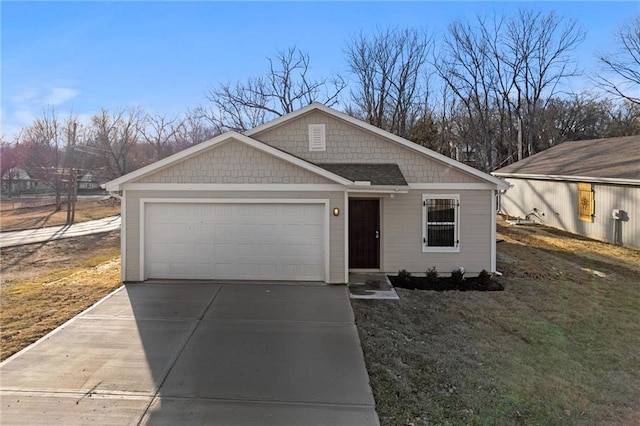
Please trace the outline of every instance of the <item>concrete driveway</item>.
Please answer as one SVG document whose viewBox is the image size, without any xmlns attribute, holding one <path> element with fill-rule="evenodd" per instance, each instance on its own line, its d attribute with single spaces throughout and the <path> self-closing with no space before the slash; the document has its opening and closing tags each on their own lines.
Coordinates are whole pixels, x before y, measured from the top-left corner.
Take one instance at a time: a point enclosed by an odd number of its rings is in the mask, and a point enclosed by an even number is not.
<svg viewBox="0 0 640 426">
<path fill-rule="evenodd" d="M 182 425 L 377 425 L 378 421 L 346 286 L 258 283 L 132 283 L 26 350 L 0 364 L 0 424 L 85 424 L 114 425 L 135 424 Z"/>
</svg>

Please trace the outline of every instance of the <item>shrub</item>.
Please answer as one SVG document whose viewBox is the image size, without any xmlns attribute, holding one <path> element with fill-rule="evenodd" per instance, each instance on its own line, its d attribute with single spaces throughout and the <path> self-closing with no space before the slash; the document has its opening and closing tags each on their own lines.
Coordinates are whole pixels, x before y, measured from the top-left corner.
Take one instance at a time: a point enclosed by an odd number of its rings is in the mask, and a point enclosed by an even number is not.
<svg viewBox="0 0 640 426">
<path fill-rule="evenodd" d="M 459 268 L 454 270 L 451 272 L 451 279 L 452 283 L 457 284 L 461 284 L 464 280 L 464 270 L 463 268 Z"/>
<path fill-rule="evenodd" d="M 439 276 L 435 266 L 432 267 L 427 269 L 425 279 L 428 284 L 435 284 L 438 282 Z"/>
<path fill-rule="evenodd" d="M 492 274 L 487 271 L 483 269 L 479 274 L 477 278 L 478 283 L 485 286 L 490 284 L 492 279 Z"/>
<path fill-rule="evenodd" d="M 405 269 L 403 269 L 398 272 L 398 280 L 402 283 L 408 284 L 411 282 L 412 274 Z"/>
</svg>

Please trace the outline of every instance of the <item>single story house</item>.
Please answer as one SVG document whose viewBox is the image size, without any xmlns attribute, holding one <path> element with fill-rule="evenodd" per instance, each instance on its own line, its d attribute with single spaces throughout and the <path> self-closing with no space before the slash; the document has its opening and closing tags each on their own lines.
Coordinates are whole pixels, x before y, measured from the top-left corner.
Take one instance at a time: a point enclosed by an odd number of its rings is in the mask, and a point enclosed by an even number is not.
<svg viewBox="0 0 640 426">
<path fill-rule="evenodd" d="M 504 181 L 318 103 L 313 104 L 242 133 L 228 132 L 109 182 L 105 188 L 122 199 L 122 281 L 143 281 L 149 279 L 241 279 L 319 281 L 330 283 L 346 283 L 350 271 L 379 271 L 395 273 L 402 269 L 421 274 L 434 265 L 444 275 L 463 266 L 469 275 L 495 270 L 496 193 L 509 187 Z"/>
<path fill-rule="evenodd" d="M 82 176 L 78 181 L 78 190 L 92 190 L 100 188 L 100 182 L 96 176 L 92 172 L 88 172 Z"/>
<path fill-rule="evenodd" d="M 28 192 L 36 189 L 39 182 L 31 177 L 26 171 L 17 167 L 15 167 L 8 170 L 2 177 L 2 191 L 9 194 L 18 194 L 22 192 Z"/>
<path fill-rule="evenodd" d="M 500 177 L 513 186 L 508 192 L 500 196 L 499 205 L 500 212 L 513 217 L 526 218 L 547 225 L 591 238 L 634 248 L 640 248 L 640 135 L 634 136 L 567 142 L 558 145 L 493 172 L 494 176 Z"/>
</svg>

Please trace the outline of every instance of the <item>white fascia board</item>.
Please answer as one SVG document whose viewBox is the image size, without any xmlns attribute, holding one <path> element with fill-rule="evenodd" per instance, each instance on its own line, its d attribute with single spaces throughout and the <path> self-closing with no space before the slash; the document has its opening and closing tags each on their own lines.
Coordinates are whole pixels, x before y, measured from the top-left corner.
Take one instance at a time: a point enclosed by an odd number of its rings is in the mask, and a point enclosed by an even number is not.
<svg viewBox="0 0 640 426">
<path fill-rule="evenodd" d="M 145 203 L 166 203 L 205 204 L 290 204 L 326 204 L 330 203 L 330 199 L 314 199 L 282 198 L 177 198 L 173 197 L 161 198 L 146 197 L 140 199 L 141 205 Z"/>
<path fill-rule="evenodd" d="M 283 116 L 250 130 L 244 132 L 244 135 L 251 136 L 255 134 L 278 126 L 288 121 L 305 114 L 314 110 L 319 110 L 329 115 L 341 119 L 381 137 L 388 139 L 405 147 L 442 162 L 485 181 L 489 182 L 497 186 L 497 189 L 508 189 L 508 185 L 491 175 L 459 162 L 441 154 L 412 142 L 386 131 L 341 112 L 337 111 L 322 104 L 315 102 L 307 106 L 291 113 Z"/>
<path fill-rule="evenodd" d="M 406 186 L 393 187 L 387 186 L 353 186 L 347 186 L 348 193 L 373 193 L 388 194 L 386 193 L 399 194 L 408 193 L 410 188 Z"/>
<path fill-rule="evenodd" d="M 170 183 L 131 183 L 129 184 L 124 184 L 124 188 L 128 190 L 147 191 L 215 191 L 276 191 L 280 192 L 285 191 L 324 192 L 337 191 L 341 192 L 345 190 L 345 186 L 338 184 L 214 184 Z"/>
<path fill-rule="evenodd" d="M 493 174 L 502 178 L 525 179 L 541 180 L 560 181 L 585 182 L 609 184 L 616 184 L 625 185 L 640 186 L 640 180 L 636 179 L 608 178 L 601 178 L 585 176 L 576 176 L 554 175 L 532 174 L 502 173 L 495 172 Z"/>
<path fill-rule="evenodd" d="M 413 190 L 495 190 L 496 186 L 494 184 L 488 183 L 409 183 L 409 188 Z"/>
<path fill-rule="evenodd" d="M 234 131 L 230 131 L 211 139 L 201 143 L 161 160 L 111 181 L 106 184 L 107 191 L 116 191 L 120 190 L 122 185 L 172 165 L 178 162 L 194 156 L 203 151 L 232 140 L 238 141 L 288 162 L 316 174 L 343 185 L 353 184 L 352 182 L 313 164 L 265 144 L 261 142 Z"/>
</svg>

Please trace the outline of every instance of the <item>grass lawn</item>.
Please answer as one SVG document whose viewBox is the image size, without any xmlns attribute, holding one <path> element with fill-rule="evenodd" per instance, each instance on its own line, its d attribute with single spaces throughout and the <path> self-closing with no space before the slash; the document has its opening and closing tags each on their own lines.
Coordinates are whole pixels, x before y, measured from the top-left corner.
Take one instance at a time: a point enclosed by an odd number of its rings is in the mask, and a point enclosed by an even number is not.
<svg viewBox="0 0 640 426">
<path fill-rule="evenodd" d="M 85 309 L 116 288 L 120 286 L 120 231 L 6 248 L 1 250 L 0 275 L 0 361 L 33 342 Z M 53 205 L 12 209 L 16 202 L 0 202 L 1 230 L 33 228 L 64 224 L 66 220 L 66 207 L 55 213 Z M 120 214 L 120 204 L 100 197 L 79 199 L 76 208 L 76 223 Z"/>
<path fill-rule="evenodd" d="M 120 265 L 119 260 L 120 244 L 119 231 L 112 232 L 2 249 L 0 292 L 0 361 L 40 338 L 120 286 Z"/>
<path fill-rule="evenodd" d="M 397 289 L 400 301 L 356 300 L 352 303 L 382 425 L 462 424 L 485 425 L 551 425 L 640 424 L 640 252 L 580 238 L 549 228 L 499 225 L 498 268 L 505 275 L 499 280 L 507 289 L 502 292 L 439 292 Z"/>
<path fill-rule="evenodd" d="M 37 228 L 48 226 L 62 225 L 66 223 L 67 208 L 65 203 L 60 211 L 56 211 L 53 204 L 35 207 L 25 207 L 12 209 L 16 203 L 7 201 L 5 202 L 0 202 L 0 230 L 5 231 L 24 229 Z M 120 204 L 113 199 L 84 199 L 80 198 L 76 204 L 75 223 L 112 216 L 120 214 Z"/>
</svg>

